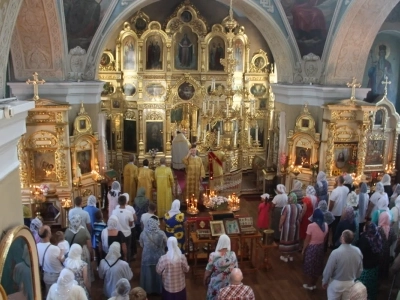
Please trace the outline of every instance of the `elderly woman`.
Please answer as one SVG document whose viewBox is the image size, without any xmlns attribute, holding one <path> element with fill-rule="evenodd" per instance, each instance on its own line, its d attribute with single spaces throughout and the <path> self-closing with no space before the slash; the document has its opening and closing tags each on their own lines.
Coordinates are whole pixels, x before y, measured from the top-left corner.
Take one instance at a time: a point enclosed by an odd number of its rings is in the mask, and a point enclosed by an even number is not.
<svg viewBox="0 0 400 300">
<path fill-rule="evenodd" d="M 141 234 L 139 239 L 141 247 L 143 247 L 141 266 L 140 279 L 140 286 L 149 294 L 156 293 L 161 295 L 162 289 L 162 285 L 161 276 L 157 274 L 156 270 L 156 266 L 158 261 L 162 255 L 164 255 L 167 242 L 167 238 L 164 232 L 159 229 L 158 221 L 156 219 L 150 218 L 146 223 L 144 230 Z"/>
<path fill-rule="evenodd" d="M 359 279 L 366 287 L 368 292 L 368 299 L 373 300 L 377 299 L 378 285 L 378 274 L 379 258 L 381 254 L 382 250 L 382 238 L 378 232 L 377 227 L 374 223 L 370 223 L 365 227 L 365 231 L 361 235 L 357 245 L 360 249 L 362 253 L 363 257 L 363 271 Z"/>
<path fill-rule="evenodd" d="M 167 242 L 168 252 L 160 258 L 157 264 L 156 269 L 157 273 L 161 275 L 163 284 L 162 295 L 162 300 L 186 300 L 185 273 L 189 272 L 189 266 L 187 262 L 186 258 L 181 252 L 177 244 L 177 239 L 174 237 L 169 237 Z"/>
<path fill-rule="evenodd" d="M 121 187 L 119 182 L 118 181 L 114 181 L 111 186 L 111 190 L 109 191 L 107 195 L 108 203 L 108 216 L 111 216 L 113 211 L 116 207 L 118 204 L 118 198 L 121 193 Z"/>
<path fill-rule="evenodd" d="M 72 244 L 79 244 L 82 248 L 82 260 L 87 263 L 88 267 L 88 272 L 91 281 L 94 281 L 94 276 L 93 272 L 91 268 L 91 261 L 94 256 L 92 246 L 90 233 L 86 228 L 81 225 L 81 216 L 78 214 L 73 214 L 69 219 L 69 228 L 65 232 L 65 238 L 69 243 L 72 248 Z"/>
<path fill-rule="evenodd" d="M 377 205 L 377 210 L 376 210 L 372 213 L 371 220 L 376 225 L 378 225 L 379 219 L 380 214 L 384 212 L 388 213 L 391 221 L 392 219 L 392 214 L 388 207 L 389 201 L 388 203 L 388 199 L 386 195 L 384 195 L 378 200 Z"/>
<path fill-rule="evenodd" d="M 367 192 L 368 191 L 367 186 L 365 182 L 362 182 L 357 196 L 358 196 L 359 214 L 359 230 L 360 236 L 363 231 L 364 231 L 364 227 L 366 220 L 367 216 L 367 212 L 369 200 L 369 196 Z"/>
<path fill-rule="evenodd" d="M 288 199 L 285 186 L 281 184 L 278 184 L 276 190 L 277 195 L 273 198 L 272 203 L 271 212 L 272 210 L 272 226 L 271 226 L 274 231 L 274 239 L 277 243 L 280 239 L 281 233 L 280 234 L 279 224 L 283 207 L 287 204 L 288 200 Z"/>
<path fill-rule="evenodd" d="M 210 253 L 209 258 L 204 277 L 204 284 L 208 287 L 206 300 L 212 300 L 217 299 L 217 295 L 219 290 L 229 285 L 230 274 L 233 269 L 238 267 L 238 262 L 235 253 L 231 249 L 231 245 L 230 238 L 226 234 L 222 234 L 219 238 L 215 251 L 215 252 Z"/>
<path fill-rule="evenodd" d="M 105 255 L 106 254 L 107 254 L 109 250 L 110 245 L 114 242 L 118 242 L 121 245 L 122 249 L 122 259 L 126 261 L 127 261 L 127 250 L 125 241 L 125 237 L 122 232 L 118 230 L 119 224 L 118 218 L 114 215 L 112 215 L 108 220 L 107 224 L 107 228 L 104 229 L 101 234 L 101 239 L 102 249 Z"/>
<path fill-rule="evenodd" d="M 300 217 L 302 209 L 300 204 L 297 204 L 296 194 L 290 193 L 288 197 L 288 204 L 284 206 L 280 220 L 279 229 L 280 227 L 281 235 L 279 249 L 281 253 L 280 259 L 285 262 L 288 262 L 288 260 L 293 261 L 293 256 L 290 255 L 299 250 L 299 237 Z"/>
<path fill-rule="evenodd" d="M 306 189 L 306 195 L 303 199 L 303 205 L 301 214 L 300 219 L 300 230 L 299 232 L 300 240 L 304 240 L 306 237 L 306 233 L 308 225 L 311 223 L 309 219 L 313 214 L 314 209 L 317 207 L 317 202 L 316 192 L 313 186 L 309 185 Z"/>
<path fill-rule="evenodd" d="M 382 251 L 380 256 L 379 269 L 379 275 L 380 279 L 387 279 L 389 272 L 389 267 L 391 259 L 390 253 L 390 249 L 392 245 L 397 239 L 397 238 L 393 230 L 390 226 L 390 218 L 388 212 L 384 212 L 379 215 L 379 224 L 378 231 L 382 239 Z"/>
<path fill-rule="evenodd" d="M 344 230 L 349 230 L 353 232 L 354 234 L 356 231 L 356 224 L 354 210 L 352 206 L 347 206 L 344 211 L 338 224 L 335 232 L 333 242 L 334 240 L 334 245 L 337 249 L 341 244 L 340 238 Z"/>
<path fill-rule="evenodd" d="M 96 196 L 92 195 L 91 194 L 88 198 L 87 202 L 87 206 L 82 209 L 87 212 L 89 213 L 91 225 L 92 230 L 91 235 L 92 246 L 95 248 L 96 244 L 94 232 L 93 227 L 94 229 L 94 223 L 96 220 L 95 213 L 99 210 L 96 206 L 97 202 Z"/>
<path fill-rule="evenodd" d="M 389 174 L 384 174 L 382 178 L 381 183 L 383 184 L 385 193 L 387 193 L 389 199 L 392 196 L 393 192 L 393 190 L 391 184 L 391 178 Z"/>
<path fill-rule="evenodd" d="M 377 203 L 378 204 L 379 199 L 386 196 L 387 198 L 387 194 L 385 193 L 383 184 L 380 182 L 378 182 L 375 187 L 375 192 L 371 195 L 369 205 L 367 211 L 367 217 L 372 217 L 373 213 L 378 209 Z"/>
<path fill-rule="evenodd" d="M 134 287 L 129 293 L 129 300 L 147 300 L 147 295 L 145 291 L 140 287 Z"/>
<path fill-rule="evenodd" d="M 328 201 L 328 184 L 325 173 L 321 171 L 320 170 L 317 176 L 317 181 L 314 187 L 316 192 L 316 195 L 319 201 L 326 200 L 324 201 Z"/>
<path fill-rule="evenodd" d="M 113 293 L 113 297 L 112 297 L 107 300 L 129 300 L 129 295 L 131 288 L 131 286 L 128 280 L 124 278 L 120 278 L 116 284 L 116 285 L 115 289 Z"/>
<path fill-rule="evenodd" d="M 100 265 L 98 270 L 100 279 L 104 279 L 103 289 L 104 295 L 108 298 L 112 297 L 112 292 L 114 291 L 118 281 L 122 278 L 126 278 L 128 280 L 132 280 L 133 274 L 128 263 L 120 259 L 121 257 L 121 250 L 119 242 L 114 242 L 109 248 L 108 254 L 105 259 L 101 260 Z"/>
<path fill-rule="evenodd" d="M 135 227 L 137 235 L 137 237 L 139 237 L 141 233 L 141 217 L 143 214 L 148 212 L 149 206 L 149 200 L 146 198 L 145 193 L 145 189 L 144 187 L 140 187 L 137 192 L 137 196 L 135 197 L 133 206 L 137 217 L 135 221 Z"/>
<path fill-rule="evenodd" d="M 38 218 L 36 216 L 31 222 L 30 226 L 30 230 L 32 233 L 35 240 L 36 244 L 42 241 L 38 234 L 40 229 L 43 225 L 42 221 Z"/>
<path fill-rule="evenodd" d="M 393 193 L 390 198 L 389 201 L 389 207 L 390 209 L 394 207 L 395 205 L 395 200 L 396 200 L 399 195 L 400 197 L 400 184 L 397 184 L 393 186 Z"/>
<path fill-rule="evenodd" d="M 69 269 L 74 273 L 75 279 L 80 286 L 84 289 L 87 296 L 89 299 L 89 295 L 91 284 L 89 279 L 88 270 L 88 264 L 81 259 L 82 253 L 82 247 L 78 244 L 73 244 L 70 249 L 68 257 L 64 263 L 65 268 Z"/>
<path fill-rule="evenodd" d="M 301 205 L 304 196 L 302 188 L 303 185 L 301 181 L 297 180 L 294 180 L 292 190 L 289 192 L 296 194 L 297 199 L 298 203 L 300 203 Z"/>
<path fill-rule="evenodd" d="M 186 220 L 185 215 L 180 210 L 180 201 L 176 199 L 173 202 L 170 210 L 165 214 L 164 219 L 166 227 L 166 233 L 167 237 L 173 236 L 177 238 L 178 242 L 178 246 L 181 250 L 182 253 L 185 253 L 185 249 L 184 244 L 185 240 L 184 229 L 184 223 Z"/>
<path fill-rule="evenodd" d="M 85 292 L 83 288 L 76 283 L 73 272 L 68 269 L 63 269 L 61 272 L 57 282 L 52 285 L 47 296 L 46 300 L 86 300 L 88 299 Z"/>
<path fill-rule="evenodd" d="M 316 284 L 319 276 L 321 276 L 323 271 L 324 265 L 324 244 L 327 239 L 328 235 L 328 224 L 324 220 L 324 214 L 320 209 L 316 209 L 313 213 L 312 218 L 312 223 L 308 225 L 306 233 L 306 237 L 303 248 L 302 253 L 304 260 L 303 269 L 306 279 L 307 284 L 303 284 L 303 288 L 310 290 L 316 289 Z"/>
</svg>

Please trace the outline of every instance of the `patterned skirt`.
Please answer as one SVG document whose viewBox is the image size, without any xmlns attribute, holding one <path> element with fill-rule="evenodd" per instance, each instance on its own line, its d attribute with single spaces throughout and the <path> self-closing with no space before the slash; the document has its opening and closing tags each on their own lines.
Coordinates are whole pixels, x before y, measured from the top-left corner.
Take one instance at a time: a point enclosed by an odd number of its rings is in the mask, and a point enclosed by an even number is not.
<svg viewBox="0 0 400 300">
<path fill-rule="evenodd" d="M 311 277 L 318 277 L 322 275 L 324 267 L 324 244 L 322 243 L 320 244 L 316 244 L 308 245 L 306 249 L 305 249 L 303 269 L 304 274 Z"/>
<path fill-rule="evenodd" d="M 359 279 L 362 283 L 366 286 L 368 295 L 368 300 L 375 300 L 377 299 L 378 289 L 378 267 L 374 267 L 376 268 L 367 269 L 363 269 L 362 273 Z"/>
</svg>

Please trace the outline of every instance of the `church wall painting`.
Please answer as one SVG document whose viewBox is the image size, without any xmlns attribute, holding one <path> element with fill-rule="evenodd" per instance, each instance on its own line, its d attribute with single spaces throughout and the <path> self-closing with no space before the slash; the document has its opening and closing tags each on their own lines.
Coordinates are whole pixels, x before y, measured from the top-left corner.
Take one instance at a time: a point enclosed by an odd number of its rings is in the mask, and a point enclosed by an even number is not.
<svg viewBox="0 0 400 300">
<path fill-rule="evenodd" d="M 214 37 L 209 43 L 208 49 L 209 57 L 209 70 L 212 71 L 223 71 L 224 69 L 223 65 L 221 64 L 220 59 L 226 58 L 225 57 L 225 44 L 224 40 L 220 37 Z"/>
<path fill-rule="evenodd" d="M 156 35 L 153 35 L 148 38 L 146 42 L 146 69 L 149 70 L 162 70 L 163 68 L 163 43 L 161 37 Z"/>
<path fill-rule="evenodd" d="M 122 43 L 123 51 L 123 59 L 122 66 L 124 70 L 135 70 L 136 68 L 136 53 L 137 55 L 136 47 L 136 43 L 133 37 L 129 36 L 124 39 Z"/>
<path fill-rule="evenodd" d="M 294 165 L 298 166 L 302 166 L 304 168 L 309 168 L 310 166 L 311 149 L 303 147 L 296 147 L 296 156 L 295 160 Z"/>
<path fill-rule="evenodd" d="M 192 32 L 190 28 L 186 26 L 182 28 L 181 32 L 176 33 L 175 38 L 175 55 L 174 53 L 175 60 L 174 65 L 175 69 L 182 70 L 197 70 L 198 50 L 198 39 L 196 34 Z"/>
<path fill-rule="evenodd" d="M 34 182 L 42 182 L 46 181 L 55 182 L 57 181 L 56 173 L 55 152 L 51 150 L 44 152 L 40 151 L 33 151 L 34 171 L 33 169 L 34 175 Z"/>
<path fill-rule="evenodd" d="M 336 175 L 341 175 L 346 172 L 347 173 L 353 173 L 356 171 L 357 153 L 358 143 L 334 143 L 334 159 L 333 166 L 332 171 L 333 169 L 333 175 L 338 176 Z"/>
<path fill-rule="evenodd" d="M 163 122 L 161 121 L 146 121 L 146 152 L 147 152 L 151 149 L 157 149 L 159 153 L 164 151 L 163 143 L 164 139 L 163 137 L 164 133 L 163 126 Z"/>
<path fill-rule="evenodd" d="M 68 48 L 69 50 L 79 46 L 84 49 L 88 50 L 90 43 L 104 16 L 113 0 L 104 0 L 100 1 L 92 0 L 63 0 L 64 11 L 68 44 Z"/>
<path fill-rule="evenodd" d="M 258 84 L 254 84 L 250 89 L 251 94 L 252 94 L 256 97 L 261 97 L 265 95 L 267 90 L 265 85 L 257 83 Z"/>
<path fill-rule="evenodd" d="M 365 165 L 368 166 L 375 166 L 380 165 L 378 166 L 383 166 L 384 161 L 385 149 L 385 140 L 369 140 L 367 144 L 367 154 L 365 160 Z"/>
<path fill-rule="evenodd" d="M 92 170 L 91 162 L 92 160 L 92 151 L 90 150 L 83 150 L 85 151 L 81 151 L 77 152 L 77 161 L 79 165 L 80 170 L 82 175 L 85 174 L 90 173 Z"/>
<path fill-rule="evenodd" d="M 337 5 L 341 1 L 333 0 L 297 0 L 291 1 L 285 0 L 281 0 L 281 3 L 291 27 L 299 48 L 301 56 L 303 56 L 312 53 L 321 57 L 331 22 Z"/>
<path fill-rule="evenodd" d="M 243 72 L 244 70 L 244 44 L 242 40 L 238 39 L 234 42 L 234 45 L 235 57 L 237 64 L 235 68 L 235 71 L 239 72 Z"/>
<path fill-rule="evenodd" d="M 195 93 L 195 89 L 193 85 L 192 84 L 188 82 L 183 82 L 178 88 L 178 96 L 183 100 L 188 100 L 192 99 Z"/>
</svg>

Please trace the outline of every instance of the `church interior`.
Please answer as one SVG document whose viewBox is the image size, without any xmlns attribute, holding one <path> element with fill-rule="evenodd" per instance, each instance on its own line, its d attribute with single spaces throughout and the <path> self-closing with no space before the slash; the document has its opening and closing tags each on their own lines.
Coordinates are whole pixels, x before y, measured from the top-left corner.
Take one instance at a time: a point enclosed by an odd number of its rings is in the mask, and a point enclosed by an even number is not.
<svg viewBox="0 0 400 300">
<path fill-rule="evenodd" d="M 0 38 L 3 44 L 0 56 L 0 190 L 2 194 L 0 261 L 0 295 L 5 299 L 24 299 L 11 281 L 13 265 L 22 259 L 12 252 L 12 245 L 19 237 L 28 245 L 32 264 L 32 290 L 36 300 L 41 296 L 36 246 L 32 236 L 23 229 L 24 221 L 39 217 L 54 230 L 64 230 L 68 225 L 68 214 L 76 197 L 82 197 L 85 206 L 89 196 L 95 195 L 99 209 L 107 209 L 107 193 L 113 181 L 124 182 L 123 172 L 131 154 L 135 155 L 137 167 L 148 159 L 150 169 L 156 169 L 162 157 L 174 171 L 174 193 L 187 217 L 186 232 L 187 258 L 192 269 L 186 277 L 188 299 L 205 299 L 206 289 L 201 283 L 207 255 L 217 240 L 209 235 L 210 242 L 193 241 L 200 228 L 199 221 L 212 219 L 214 214 L 211 198 L 218 194 L 229 201 L 226 209 L 237 218 L 247 218 L 256 225 L 260 195 L 267 193 L 274 196 L 277 183 L 291 191 L 295 181 L 314 186 L 319 170 L 326 173 L 330 192 L 338 175 L 350 174 L 355 184 L 365 182 L 372 193 L 384 174 L 390 175 L 392 185 L 400 182 L 399 136 L 400 130 L 400 5 L 397 0 L 97 0 L 0 0 Z M 303 289 L 301 253 L 297 255 L 293 264 L 281 263 L 277 247 L 266 244 L 262 232 L 254 231 L 235 240 L 244 273 L 244 283 L 252 287 L 257 299 L 326 299 L 326 291 L 320 287 L 312 292 Z M 186 138 L 188 150 L 193 143 L 206 171 L 197 195 L 189 193 L 184 169 L 174 166 L 174 141 L 180 133 Z M 131 287 L 139 286 L 140 258 L 130 264 L 134 274 Z M 98 277 L 92 287 L 92 299 L 102 299 L 102 281 Z M 392 282 L 381 282 L 379 299 L 388 299 Z M 153 201 L 159 198 L 154 187 Z M 162 299 L 151 294 L 147 299 Z"/>
</svg>

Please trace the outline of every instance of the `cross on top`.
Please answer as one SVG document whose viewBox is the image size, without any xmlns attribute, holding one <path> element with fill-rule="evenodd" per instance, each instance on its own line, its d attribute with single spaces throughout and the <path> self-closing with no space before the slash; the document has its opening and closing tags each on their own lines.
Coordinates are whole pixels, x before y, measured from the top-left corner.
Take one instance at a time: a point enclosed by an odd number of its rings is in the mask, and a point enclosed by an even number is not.
<svg viewBox="0 0 400 300">
<path fill-rule="evenodd" d="M 33 100 L 36 101 L 40 99 L 38 92 L 38 85 L 40 84 L 44 84 L 45 82 L 45 80 L 39 80 L 38 78 L 38 74 L 39 73 L 35 72 L 33 74 L 33 80 L 28 79 L 26 82 L 29 85 L 33 85 L 34 89 L 34 93 Z"/>
<path fill-rule="evenodd" d="M 361 84 L 359 83 L 357 83 L 357 81 L 355 77 L 353 77 L 352 80 L 352 82 L 347 83 L 347 86 L 352 88 L 351 97 L 350 99 L 353 100 L 357 99 L 355 97 L 355 90 L 356 88 L 360 88 L 361 86 Z"/>
<path fill-rule="evenodd" d="M 388 76 L 385 76 L 385 81 L 382 81 L 381 84 L 385 85 L 384 90 L 384 95 L 386 98 L 388 90 L 388 85 L 392 84 L 391 83 L 391 81 L 388 81 Z"/>
</svg>

